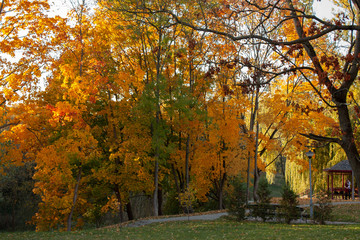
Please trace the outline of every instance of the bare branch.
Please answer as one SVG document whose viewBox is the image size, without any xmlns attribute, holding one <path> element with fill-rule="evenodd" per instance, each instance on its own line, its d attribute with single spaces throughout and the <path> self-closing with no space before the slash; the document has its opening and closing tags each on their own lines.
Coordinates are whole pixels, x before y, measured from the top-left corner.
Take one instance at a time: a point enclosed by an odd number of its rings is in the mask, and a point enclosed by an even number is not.
<svg viewBox="0 0 360 240">
<path fill-rule="evenodd" d="M 234 35 L 229 33 L 213 29 L 210 29 L 205 27 L 201 27 L 195 26 L 191 24 L 180 19 L 177 15 L 170 11 L 165 10 L 163 11 L 157 11 L 151 13 L 162 12 L 167 13 L 172 16 L 174 20 L 178 23 L 186 26 L 195 30 L 205 32 L 212 33 L 217 35 L 226 37 L 234 41 L 238 41 L 250 39 L 257 39 L 269 44 L 278 45 L 292 45 L 301 43 L 305 43 L 319 38 L 328 34 L 328 33 L 340 30 L 360 30 L 360 26 L 354 25 L 336 25 L 328 24 L 326 29 L 314 35 L 305 37 L 301 37 L 297 39 L 290 41 L 279 41 L 268 38 L 263 35 L 251 34 L 247 34 L 239 36 Z"/>
<path fill-rule="evenodd" d="M 36 134 L 31 128 L 27 128 L 27 130 L 31 132 L 32 134 L 33 132 L 33 134 L 37 140 L 40 144 L 42 147 L 43 145 L 43 144 L 39 138 Z"/>
<path fill-rule="evenodd" d="M 289 140 L 288 140 L 277 156 L 269 163 L 265 166 L 265 169 L 273 163 L 275 162 L 278 157 L 282 155 L 283 152 L 287 146 L 294 138 L 294 136 Z"/>
<path fill-rule="evenodd" d="M 3 11 L 4 5 L 5 0 L 2 0 L 0 8 L 0 15 Z"/>
</svg>

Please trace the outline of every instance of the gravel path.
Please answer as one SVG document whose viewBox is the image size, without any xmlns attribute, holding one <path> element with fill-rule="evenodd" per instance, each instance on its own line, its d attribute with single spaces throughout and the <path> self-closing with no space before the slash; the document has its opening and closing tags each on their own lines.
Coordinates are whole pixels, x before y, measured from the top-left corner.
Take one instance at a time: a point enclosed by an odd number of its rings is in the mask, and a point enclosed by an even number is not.
<svg viewBox="0 0 360 240">
<path fill-rule="evenodd" d="M 226 212 L 221 212 L 219 213 L 214 213 L 199 215 L 189 216 L 171 217 L 165 218 L 151 219 L 139 220 L 134 222 L 130 222 L 127 224 L 122 226 L 127 227 L 138 227 L 154 223 L 157 223 L 173 221 L 182 221 L 203 220 L 215 220 L 223 216 L 227 216 L 229 214 Z M 349 204 L 360 204 L 360 202 L 333 202 L 332 204 L 334 205 Z M 358 223 L 344 222 L 333 222 L 327 221 L 326 224 L 340 224 L 338 225 L 347 224 L 356 224 Z M 292 223 L 310 223 L 313 221 L 311 220 L 304 220 L 298 219 L 300 220 L 292 221 Z M 309 207 L 309 205 L 298 205 L 301 207 Z M 258 221 L 255 219 L 251 219 L 251 218 L 248 220 L 253 221 Z"/>
</svg>

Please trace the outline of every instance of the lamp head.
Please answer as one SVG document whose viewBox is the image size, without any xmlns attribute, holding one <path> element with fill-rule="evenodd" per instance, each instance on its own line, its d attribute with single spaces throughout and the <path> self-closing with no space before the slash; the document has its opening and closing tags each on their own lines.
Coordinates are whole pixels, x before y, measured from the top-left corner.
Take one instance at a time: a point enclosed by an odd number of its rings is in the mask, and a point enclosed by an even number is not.
<svg viewBox="0 0 360 240">
<path fill-rule="evenodd" d="M 314 151 L 313 153 L 310 149 L 307 153 L 306 151 L 306 155 L 308 158 L 312 158 L 314 155 Z"/>
</svg>

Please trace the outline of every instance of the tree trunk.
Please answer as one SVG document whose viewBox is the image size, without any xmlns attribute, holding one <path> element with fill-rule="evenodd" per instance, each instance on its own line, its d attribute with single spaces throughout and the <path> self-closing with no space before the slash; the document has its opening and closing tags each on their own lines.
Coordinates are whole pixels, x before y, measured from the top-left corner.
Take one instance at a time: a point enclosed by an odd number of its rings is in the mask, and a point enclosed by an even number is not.
<svg viewBox="0 0 360 240">
<path fill-rule="evenodd" d="M 224 200 L 223 202 L 224 196 L 223 197 L 224 189 L 224 185 L 226 181 L 227 176 L 225 172 L 219 182 L 218 196 L 219 200 L 219 210 L 225 209 L 224 208 Z"/>
<path fill-rule="evenodd" d="M 255 143 L 255 147 L 254 164 L 254 180 L 253 193 L 254 201 L 256 201 L 256 203 L 259 199 L 257 192 L 258 187 L 260 178 L 259 177 L 259 172 L 257 167 L 258 153 L 258 148 L 259 140 L 258 142 L 259 132 L 259 124 L 257 121 L 256 126 L 256 130 Z"/>
<path fill-rule="evenodd" d="M 153 192 L 153 206 L 154 216 L 158 216 L 158 184 L 159 184 L 158 180 L 159 162 L 159 154 L 157 149 L 157 152 L 155 156 L 155 162 L 154 179 L 154 186 L 155 188 Z"/>
<path fill-rule="evenodd" d="M 163 199 L 161 185 L 158 190 L 158 214 L 159 216 L 163 215 L 162 211 L 162 207 Z"/>
<path fill-rule="evenodd" d="M 250 199 L 250 175 L 251 159 L 251 155 L 250 151 L 248 151 L 248 155 L 247 168 L 247 175 L 246 192 L 246 203 L 247 205 Z"/>
<path fill-rule="evenodd" d="M 121 223 L 124 222 L 123 209 L 122 199 L 121 196 L 120 189 L 118 184 L 115 184 L 115 193 L 119 203 L 119 211 L 120 221 Z"/>
<path fill-rule="evenodd" d="M 160 88 L 161 66 L 161 50 L 162 34 L 161 29 L 158 34 L 158 40 L 156 60 L 156 86 L 155 90 L 156 104 L 156 115 L 155 119 L 156 123 L 156 126 L 154 131 L 159 131 L 160 127 L 160 118 L 161 114 L 160 103 Z M 154 180 L 154 185 L 153 200 L 154 216 L 158 216 L 159 212 L 158 204 L 159 176 L 159 171 L 160 149 L 160 137 L 158 132 L 154 132 L 153 137 L 156 138 L 152 140 L 155 142 L 155 157 Z"/>
<path fill-rule="evenodd" d="M 219 188 L 219 194 L 218 192 L 219 198 L 219 210 L 222 210 L 223 208 L 223 189 L 221 185 Z"/>
<path fill-rule="evenodd" d="M 81 179 L 82 171 L 82 165 L 79 169 L 76 185 L 75 186 L 73 200 L 71 210 L 68 216 L 67 221 L 67 231 L 71 231 L 72 218 L 75 207 L 76 201 L 77 201 L 79 185 Z"/>
<path fill-rule="evenodd" d="M 188 133 L 186 144 L 186 151 L 185 162 L 185 166 L 186 170 L 185 168 L 186 174 L 185 172 L 186 184 L 186 190 L 189 190 L 189 180 L 190 182 L 189 175 L 189 166 L 190 150 L 190 136 Z"/>
<path fill-rule="evenodd" d="M 347 105 L 343 105 L 337 107 L 338 112 L 340 127 L 342 131 L 342 139 L 341 146 L 345 152 L 350 164 L 355 176 L 356 181 L 359 187 L 360 179 L 360 158 L 358 150 L 356 146 L 352 128 L 348 109 Z"/>
<path fill-rule="evenodd" d="M 126 209 L 128 217 L 128 220 L 134 220 L 134 214 L 133 216 L 132 206 L 130 200 L 129 201 L 126 205 Z"/>
<path fill-rule="evenodd" d="M 120 221 L 123 222 L 125 221 L 123 212 L 124 206 L 122 198 L 120 196 L 119 209 L 120 217 Z"/>
<path fill-rule="evenodd" d="M 12 230 L 15 230 L 15 225 L 16 209 L 16 200 L 15 203 L 12 204 L 12 208 L 11 221 L 11 226 Z"/>
<path fill-rule="evenodd" d="M 259 89 L 260 87 L 258 83 L 256 86 L 255 99 L 252 99 L 252 101 L 254 105 L 253 109 L 251 111 L 250 126 L 249 131 L 251 135 L 253 131 L 255 124 L 257 114 L 259 105 Z M 246 191 L 247 193 L 247 204 L 250 199 L 250 191 L 249 187 L 250 183 L 250 173 L 251 159 L 251 155 L 249 151 L 248 163 L 247 176 L 247 187 Z M 257 155 L 257 149 L 255 149 L 254 153 L 255 159 Z M 255 167 L 254 172 L 257 167 L 255 163 Z M 255 139 L 253 140 L 256 140 L 256 136 Z"/>
</svg>

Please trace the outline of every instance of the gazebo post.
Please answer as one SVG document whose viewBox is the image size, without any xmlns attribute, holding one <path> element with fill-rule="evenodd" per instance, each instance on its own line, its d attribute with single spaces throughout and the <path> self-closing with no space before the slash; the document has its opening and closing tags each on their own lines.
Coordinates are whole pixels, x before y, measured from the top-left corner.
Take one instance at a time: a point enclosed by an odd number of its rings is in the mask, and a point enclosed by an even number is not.
<svg viewBox="0 0 360 240">
<path fill-rule="evenodd" d="M 352 190 L 352 200 L 354 200 L 355 199 L 354 188 L 355 183 L 354 185 L 355 181 L 353 171 L 351 172 L 352 178 L 352 184 L 351 182 Z"/>
<path fill-rule="evenodd" d="M 331 172 L 331 186 L 332 200 L 333 198 L 334 191 L 333 188 L 333 172 Z"/>
<path fill-rule="evenodd" d="M 344 178 L 345 180 L 345 174 L 343 173 L 341 173 L 342 183 L 343 183 L 342 187 L 342 191 L 340 192 L 342 192 L 341 196 L 342 194 L 342 198 L 344 201 L 346 194 L 346 193 L 344 189 L 345 189 Z"/>
<path fill-rule="evenodd" d="M 330 177 L 328 171 L 327 174 L 327 192 L 329 195 L 329 189 L 330 191 L 329 186 L 329 179 Z"/>
</svg>

